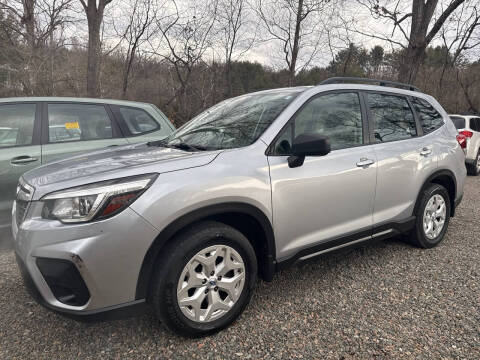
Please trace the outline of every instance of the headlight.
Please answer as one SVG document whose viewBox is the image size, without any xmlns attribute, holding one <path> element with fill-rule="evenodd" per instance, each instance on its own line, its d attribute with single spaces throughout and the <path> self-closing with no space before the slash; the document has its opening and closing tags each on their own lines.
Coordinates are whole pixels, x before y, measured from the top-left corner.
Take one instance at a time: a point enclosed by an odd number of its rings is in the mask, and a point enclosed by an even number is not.
<svg viewBox="0 0 480 360">
<path fill-rule="evenodd" d="M 68 189 L 52 193 L 45 196 L 40 200 L 44 203 L 42 211 L 42 217 L 46 219 L 55 219 L 67 223 L 71 223 L 86 222 L 95 219 L 103 219 L 117 214 L 128 206 L 148 188 L 159 174 L 150 174 L 148 175 L 138 176 L 106 181 Z"/>
</svg>

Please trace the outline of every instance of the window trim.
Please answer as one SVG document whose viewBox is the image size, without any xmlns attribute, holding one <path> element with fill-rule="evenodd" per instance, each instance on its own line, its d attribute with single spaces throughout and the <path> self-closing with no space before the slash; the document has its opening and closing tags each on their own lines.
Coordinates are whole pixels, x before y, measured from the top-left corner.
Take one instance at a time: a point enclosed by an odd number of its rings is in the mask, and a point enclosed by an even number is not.
<svg viewBox="0 0 480 360">
<path fill-rule="evenodd" d="M 41 107 L 39 102 L 35 101 L 14 101 L 10 102 L 0 102 L 0 107 L 3 105 L 16 105 L 31 104 L 35 105 L 34 125 L 32 131 L 32 140 L 30 144 L 26 144 L 6 146 L 0 146 L 0 150 L 7 149 L 25 147 L 32 146 L 41 145 Z"/>
<path fill-rule="evenodd" d="M 115 104 L 110 106 L 111 110 L 113 114 L 118 121 L 119 125 L 124 136 L 128 138 L 142 136 L 161 130 L 161 125 L 154 116 L 142 107 L 138 107 L 126 105 L 119 105 Z M 154 121 L 156 125 L 155 129 L 137 134 L 133 134 L 130 130 L 123 116 L 120 111 L 120 108 L 130 108 L 135 110 L 139 110 L 144 112 Z"/>
<path fill-rule="evenodd" d="M 363 101 L 362 92 L 361 90 L 353 89 L 341 89 L 337 90 L 334 90 L 317 93 L 313 95 L 302 104 L 288 120 L 284 125 L 278 132 L 267 148 L 265 152 L 265 156 L 273 156 L 277 157 L 282 156 L 291 156 L 287 154 L 282 155 L 278 154 L 275 154 L 275 145 L 278 139 L 283 132 L 288 126 L 292 126 L 292 137 L 294 133 L 294 122 L 298 114 L 312 101 L 319 97 L 333 94 L 352 93 L 357 94 L 359 101 L 361 115 L 362 127 L 362 144 L 357 145 L 339 149 L 332 150 L 332 152 L 361 147 L 369 144 L 368 140 L 369 128 L 369 124 L 367 120 L 367 117 L 365 105 Z M 293 144 L 293 138 L 292 141 Z"/>
<path fill-rule="evenodd" d="M 108 140 L 120 138 L 124 138 L 113 115 L 107 104 L 95 102 L 86 102 L 64 101 L 44 101 L 40 103 L 42 110 L 41 109 L 42 118 L 41 145 L 58 144 L 64 144 L 89 141 Z M 110 138 L 83 140 L 82 139 L 76 140 L 63 141 L 55 142 L 50 142 L 49 135 L 49 126 L 48 107 L 50 104 L 73 105 L 89 105 L 102 106 L 105 110 L 111 122 L 112 132 L 112 137 Z"/>
<path fill-rule="evenodd" d="M 369 141 L 371 145 L 385 144 L 400 141 L 410 140 L 418 138 L 423 136 L 423 132 L 418 129 L 422 130 L 416 114 L 409 99 L 409 95 L 399 94 L 400 93 L 387 92 L 371 90 L 365 90 L 361 92 L 364 93 L 366 109 L 367 110 L 369 127 L 370 128 L 369 135 Z M 371 113 L 370 108 L 368 101 L 368 94 L 370 93 L 390 96 L 394 96 L 402 98 L 406 101 L 412 113 L 415 124 L 417 135 L 409 138 L 398 139 L 386 141 L 379 142 L 375 141 L 374 132 L 375 126 L 373 116 Z"/>
</svg>

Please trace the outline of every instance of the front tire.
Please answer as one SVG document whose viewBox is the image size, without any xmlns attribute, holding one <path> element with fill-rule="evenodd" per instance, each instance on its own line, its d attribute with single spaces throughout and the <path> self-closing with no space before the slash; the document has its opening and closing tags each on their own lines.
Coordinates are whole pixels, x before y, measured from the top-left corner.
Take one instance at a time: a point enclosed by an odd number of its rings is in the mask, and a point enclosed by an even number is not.
<svg viewBox="0 0 480 360">
<path fill-rule="evenodd" d="M 416 246 L 423 248 L 432 248 L 438 245 L 443 239 L 448 228 L 450 217 L 451 202 L 448 191 L 442 185 L 436 184 L 431 184 L 420 194 L 419 204 L 416 213 L 416 221 L 415 226 L 409 237 L 410 242 Z"/>
<path fill-rule="evenodd" d="M 197 337 L 211 334 L 228 326 L 241 314 L 251 298 L 256 279 L 257 269 L 257 260 L 253 247 L 245 236 L 236 229 L 218 222 L 209 221 L 197 224 L 186 229 L 173 238 L 169 245 L 164 250 L 153 279 L 150 301 L 158 318 L 171 330 L 181 335 L 189 337 Z"/>
</svg>

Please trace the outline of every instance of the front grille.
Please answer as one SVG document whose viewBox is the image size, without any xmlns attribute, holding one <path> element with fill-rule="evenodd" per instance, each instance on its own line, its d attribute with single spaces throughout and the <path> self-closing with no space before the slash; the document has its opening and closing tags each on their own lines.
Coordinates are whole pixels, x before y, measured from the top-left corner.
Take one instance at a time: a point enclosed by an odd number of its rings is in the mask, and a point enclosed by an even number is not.
<svg viewBox="0 0 480 360">
<path fill-rule="evenodd" d="M 26 211 L 28 207 L 29 202 L 21 200 L 16 200 L 16 206 L 15 210 L 16 214 L 16 223 L 18 227 L 21 223 L 22 223 L 25 216 Z"/>
</svg>

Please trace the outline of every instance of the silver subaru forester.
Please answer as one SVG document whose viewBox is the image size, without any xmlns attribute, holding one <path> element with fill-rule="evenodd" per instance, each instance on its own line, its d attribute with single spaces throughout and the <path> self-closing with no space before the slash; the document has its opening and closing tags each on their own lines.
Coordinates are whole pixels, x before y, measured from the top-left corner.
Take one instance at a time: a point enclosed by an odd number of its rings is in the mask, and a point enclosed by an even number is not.
<svg viewBox="0 0 480 360">
<path fill-rule="evenodd" d="M 240 315 L 250 300 L 257 276 L 271 282 L 275 271 L 293 263 L 336 249 L 402 234 L 405 239 L 422 248 L 432 248 L 441 242 L 462 195 L 466 174 L 463 138 L 438 102 L 409 85 L 381 81 L 378 86 L 343 78 L 329 80 L 315 87 L 284 88 L 253 93 L 226 100 L 200 114 L 164 140 L 103 150 L 52 163 L 27 172 L 20 180 L 13 210 L 13 228 L 17 260 L 25 282 L 44 306 L 73 316 L 86 318 L 112 316 L 141 310 L 149 305 L 167 328 L 186 336 L 202 336 L 226 327 Z"/>
</svg>

